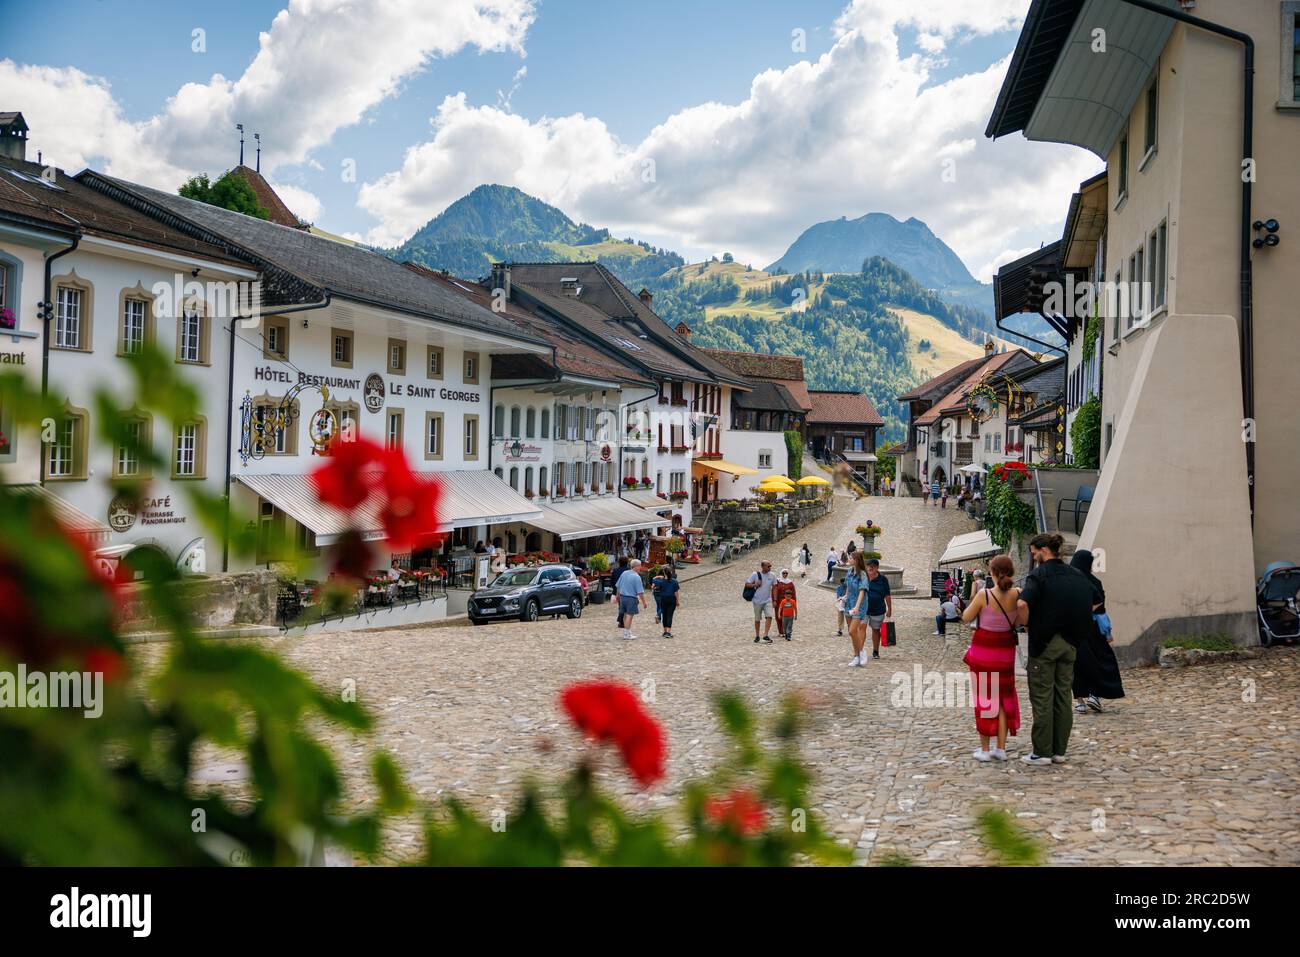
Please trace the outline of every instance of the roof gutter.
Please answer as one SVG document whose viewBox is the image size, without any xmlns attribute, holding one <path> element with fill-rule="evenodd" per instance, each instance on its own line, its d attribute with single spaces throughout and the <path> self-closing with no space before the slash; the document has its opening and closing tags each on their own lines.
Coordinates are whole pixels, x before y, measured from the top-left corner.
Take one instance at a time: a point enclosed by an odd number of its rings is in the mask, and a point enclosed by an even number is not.
<svg viewBox="0 0 1300 957">
<path fill-rule="evenodd" d="M 1253 177 L 1243 175 L 1241 188 L 1240 233 L 1240 314 L 1239 333 L 1243 416 L 1248 422 L 1253 421 L 1255 413 L 1254 391 L 1253 320 L 1252 217 L 1251 213 Z M 1243 54 L 1242 160 L 1252 159 L 1253 155 L 1255 44 L 1250 35 L 1180 11 L 1167 8 L 1148 0 L 1120 0 L 1132 6 L 1182 23 L 1242 44 Z M 1248 440 L 1245 445 L 1251 527 L 1255 521 L 1255 444 Z"/>
<path fill-rule="evenodd" d="M 71 237 L 71 244 L 62 250 L 45 256 L 44 271 L 43 301 L 40 315 L 43 321 L 41 386 L 42 399 L 46 398 L 48 389 L 51 331 L 51 326 L 55 318 L 56 306 L 52 299 L 52 265 L 55 260 L 73 252 L 78 248 L 83 234 L 79 231 Z M 47 457 L 45 451 L 42 447 L 40 457 L 39 483 L 42 487 L 47 483 Z"/>
</svg>

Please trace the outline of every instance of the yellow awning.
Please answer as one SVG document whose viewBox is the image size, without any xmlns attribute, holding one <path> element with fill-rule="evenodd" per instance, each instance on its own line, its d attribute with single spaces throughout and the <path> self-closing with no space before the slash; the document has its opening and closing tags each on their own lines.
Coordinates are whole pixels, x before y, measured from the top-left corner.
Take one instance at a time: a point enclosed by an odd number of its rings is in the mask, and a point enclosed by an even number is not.
<svg viewBox="0 0 1300 957">
<path fill-rule="evenodd" d="M 758 474 L 758 470 L 722 460 L 697 460 L 692 463 L 694 467 L 705 468 L 737 476 L 741 476 Z"/>
</svg>

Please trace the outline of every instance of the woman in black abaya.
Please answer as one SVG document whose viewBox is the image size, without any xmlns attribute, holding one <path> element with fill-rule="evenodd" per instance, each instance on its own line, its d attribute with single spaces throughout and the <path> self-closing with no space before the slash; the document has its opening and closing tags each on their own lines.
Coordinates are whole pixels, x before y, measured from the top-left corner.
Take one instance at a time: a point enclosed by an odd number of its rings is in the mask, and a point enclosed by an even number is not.
<svg viewBox="0 0 1300 957">
<path fill-rule="evenodd" d="M 1116 699 L 1125 697 L 1118 664 L 1111 646 L 1113 640 L 1109 619 L 1106 614 L 1104 589 L 1099 579 L 1092 574 L 1093 556 L 1087 549 L 1074 552 L 1070 564 L 1088 578 L 1094 590 L 1094 618 L 1086 640 L 1079 644 L 1072 683 L 1076 712 L 1082 714 L 1090 709 L 1099 713 L 1103 710 L 1100 699 Z"/>
</svg>

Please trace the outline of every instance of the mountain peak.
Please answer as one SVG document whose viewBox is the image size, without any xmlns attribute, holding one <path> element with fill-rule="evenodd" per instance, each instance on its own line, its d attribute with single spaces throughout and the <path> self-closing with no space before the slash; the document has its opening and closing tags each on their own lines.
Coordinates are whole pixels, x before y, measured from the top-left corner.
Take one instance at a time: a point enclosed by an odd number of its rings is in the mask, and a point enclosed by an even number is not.
<svg viewBox="0 0 1300 957">
<path fill-rule="evenodd" d="M 885 212 L 869 212 L 856 219 L 841 218 L 816 224 L 803 232 L 780 259 L 767 267 L 768 271 L 779 270 L 792 273 L 810 270 L 841 273 L 855 273 L 860 271 L 865 260 L 880 256 L 902 267 L 924 286 L 934 288 L 974 284 L 976 280 L 959 258 L 924 222 L 914 217 L 901 221 Z"/>
</svg>

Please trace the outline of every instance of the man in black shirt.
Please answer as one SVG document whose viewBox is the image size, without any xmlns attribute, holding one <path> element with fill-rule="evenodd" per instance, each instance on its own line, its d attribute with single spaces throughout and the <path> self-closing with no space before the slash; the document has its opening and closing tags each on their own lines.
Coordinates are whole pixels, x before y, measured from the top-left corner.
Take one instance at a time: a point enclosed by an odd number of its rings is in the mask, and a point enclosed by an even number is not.
<svg viewBox="0 0 1300 957">
<path fill-rule="evenodd" d="M 1072 680 L 1077 648 L 1092 620 L 1094 596 L 1092 585 L 1086 577 L 1060 560 L 1059 553 L 1063 540 L 1059 534 L 1041 534 L 1031 540 L 1029 548 L 1037 566 L 1027 575 L 1020 599 L 1028 606 L 1028 688 L 1033 711 L 1032 752 L 1021 759 L 1026 763 L 1038 766 L 1064 762 L 1072 726 Z"/>
</svg>

